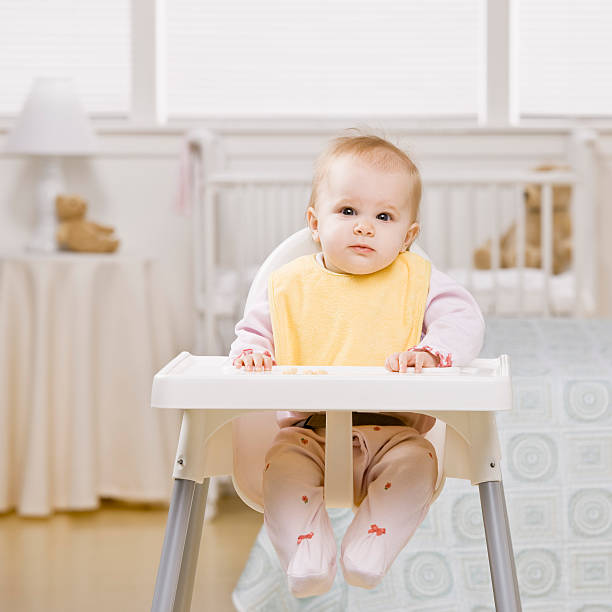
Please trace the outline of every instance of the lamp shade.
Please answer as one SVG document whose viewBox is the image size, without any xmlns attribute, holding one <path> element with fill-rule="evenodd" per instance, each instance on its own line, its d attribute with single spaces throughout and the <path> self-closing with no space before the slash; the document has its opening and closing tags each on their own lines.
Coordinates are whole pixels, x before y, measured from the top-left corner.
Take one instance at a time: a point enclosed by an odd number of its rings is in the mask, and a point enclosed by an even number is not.
<svg viewBox="0 0 612 612">
<path fill-rule="evenodd" d="M 48 78 L 40 78 L 35 80 L 16 125 L 7 138 L 6 151 L 31 155 L 58 156 L 74 156 L 91 154 L 97 149 L 95 137 L 88 118 L 69 79 Z"/>
</svg>

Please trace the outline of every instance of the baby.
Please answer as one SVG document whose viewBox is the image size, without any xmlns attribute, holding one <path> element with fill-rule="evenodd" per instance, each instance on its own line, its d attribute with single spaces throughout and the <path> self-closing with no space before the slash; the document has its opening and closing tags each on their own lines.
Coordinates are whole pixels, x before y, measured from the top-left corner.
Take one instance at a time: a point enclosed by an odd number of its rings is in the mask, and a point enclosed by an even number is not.
<svg viewBox="0 0 612 612">
<path fill-rule="evenodd" d="M 337 137 L 317 160 L 306 218 L 314 241 L 322 248 L 320 253 L 297 258 L 269 275 L 267 290 L 257 297 L 236 327 L 237 337 L 229 352 L 235 366 L 255 373 L 270 370 L 272 365 L 379 365 L 392 372 L 406 372 L 411 365 L 419 373 L 424 368 L 467 364 L 479 355 L 484 335 L 484 320 L 475 300 L 465 289 L 409 249 L 420 229 L 417 220 L 421 191 L 420 174 L 410 158 L 393 144 L 376 136 L 363 135 Z M 376 586 L 427 515 L 437 481 L 437 457 L 433 445 L 423 436 L 435 425 L 435 418 L 410 412 L 374 413 L 353 413 L 354 502 L 358 509 L 343 538 L 340 559 L 346 583 L 368 589 Z M 296 597 L 305 597 L 325 593 L 332 585 L 336 571 L 336 543 L 323 498 L 325 459 L 325 406 L 316 404 L 317 413 L 283 412 L 277 414 L 280 431 L 267 454 L 263 480 L 265 525 Z"/>
</svg>

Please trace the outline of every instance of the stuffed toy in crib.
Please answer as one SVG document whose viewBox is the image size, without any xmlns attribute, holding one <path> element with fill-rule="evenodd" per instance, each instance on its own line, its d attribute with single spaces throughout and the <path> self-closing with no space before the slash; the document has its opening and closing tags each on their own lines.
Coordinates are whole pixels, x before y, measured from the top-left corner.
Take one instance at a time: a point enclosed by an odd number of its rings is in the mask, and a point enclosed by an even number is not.
<svg viewBox="0 0 612 612">
<path fill-rule="evenodd" d="M 116 251 L 119 245 L 119 240 L 114 237 L 114 228 L 98 224 L 85 219 L 87 204 L 85 200 L 75 195 L 58 195 L 56 199 L 56 214 L 58 221 L 56 236 L 58 247 L 63 250 L 98 253 L 107 253 Z"/>
<path fill-rule="evenodd" d="M 554 185 L 552 190 L 553 206 L 553 221 L 552 242 L 553 246 L 552 267 L 554 274 L 559 274 L 567 270 L 571 263 L 572 254 L 571 235 L 571 187 L 567 185 Z M 531 184 L 526 186 L 524 194 L 525 198 L 525 267 L 540 268 L 542 264 L 541 235 L 541 213 L 542 189 L 540 185 Z M 517 226 L 514 222 L 506 233 L 500 237 L 500 268 L 511 268 L 517 266 Z M 491 269 L 491 238 L 485 244 L 474 252 L 474 265 L 476 269 Z M 567 167 L 548 165 L 536 167 L 536 171 L 545 172 L 559 170 L 568 170 Z"/>
</svg>

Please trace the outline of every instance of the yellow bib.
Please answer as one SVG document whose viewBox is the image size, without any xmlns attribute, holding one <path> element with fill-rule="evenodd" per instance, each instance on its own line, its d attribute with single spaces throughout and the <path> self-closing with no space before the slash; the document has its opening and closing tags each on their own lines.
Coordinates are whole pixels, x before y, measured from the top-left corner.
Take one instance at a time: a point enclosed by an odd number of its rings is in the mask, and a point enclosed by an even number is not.
<svg viewBox="0 0 612 612">
<path fill-rule="evenodd" d="M 316 254 L 299 257 L 273 272 L 269 277 L 268 293 L 275 348 L 275 357 L 277 365 L 330 365 L 383 366 L 387 357 L 392 353 L 406 350 L 420 341 L 430 277 L 431 265 L 429 261 L 411 252 L 400 254 L 389 266 L 377 272 L 366 275 L 336 274 L 322 267 L 316 260 Z"/>
</svg>

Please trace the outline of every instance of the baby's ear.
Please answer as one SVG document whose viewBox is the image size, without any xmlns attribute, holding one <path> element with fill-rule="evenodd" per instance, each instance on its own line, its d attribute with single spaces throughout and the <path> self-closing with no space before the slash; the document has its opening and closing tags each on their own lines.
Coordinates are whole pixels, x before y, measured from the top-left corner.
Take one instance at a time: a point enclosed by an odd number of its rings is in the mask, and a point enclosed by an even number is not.
<svg viewBox="0 0 612 612">
<path fill-rule="evenodd" d="M 406 237 L 404 243 L 404 250 L 408 250 L 418 235 L 420 231 L 420 225 L 415 222 L 410 227 L 407 232 Z"/>
<path fill-rule="evenodd" d="M 315 209 L 312 206 L 308 208 L 306 216 L 308 225 L 311 231 L 312 238 L 315 242 L 319 242 L 318 229 L 318 220 Z"/>
</svg>

